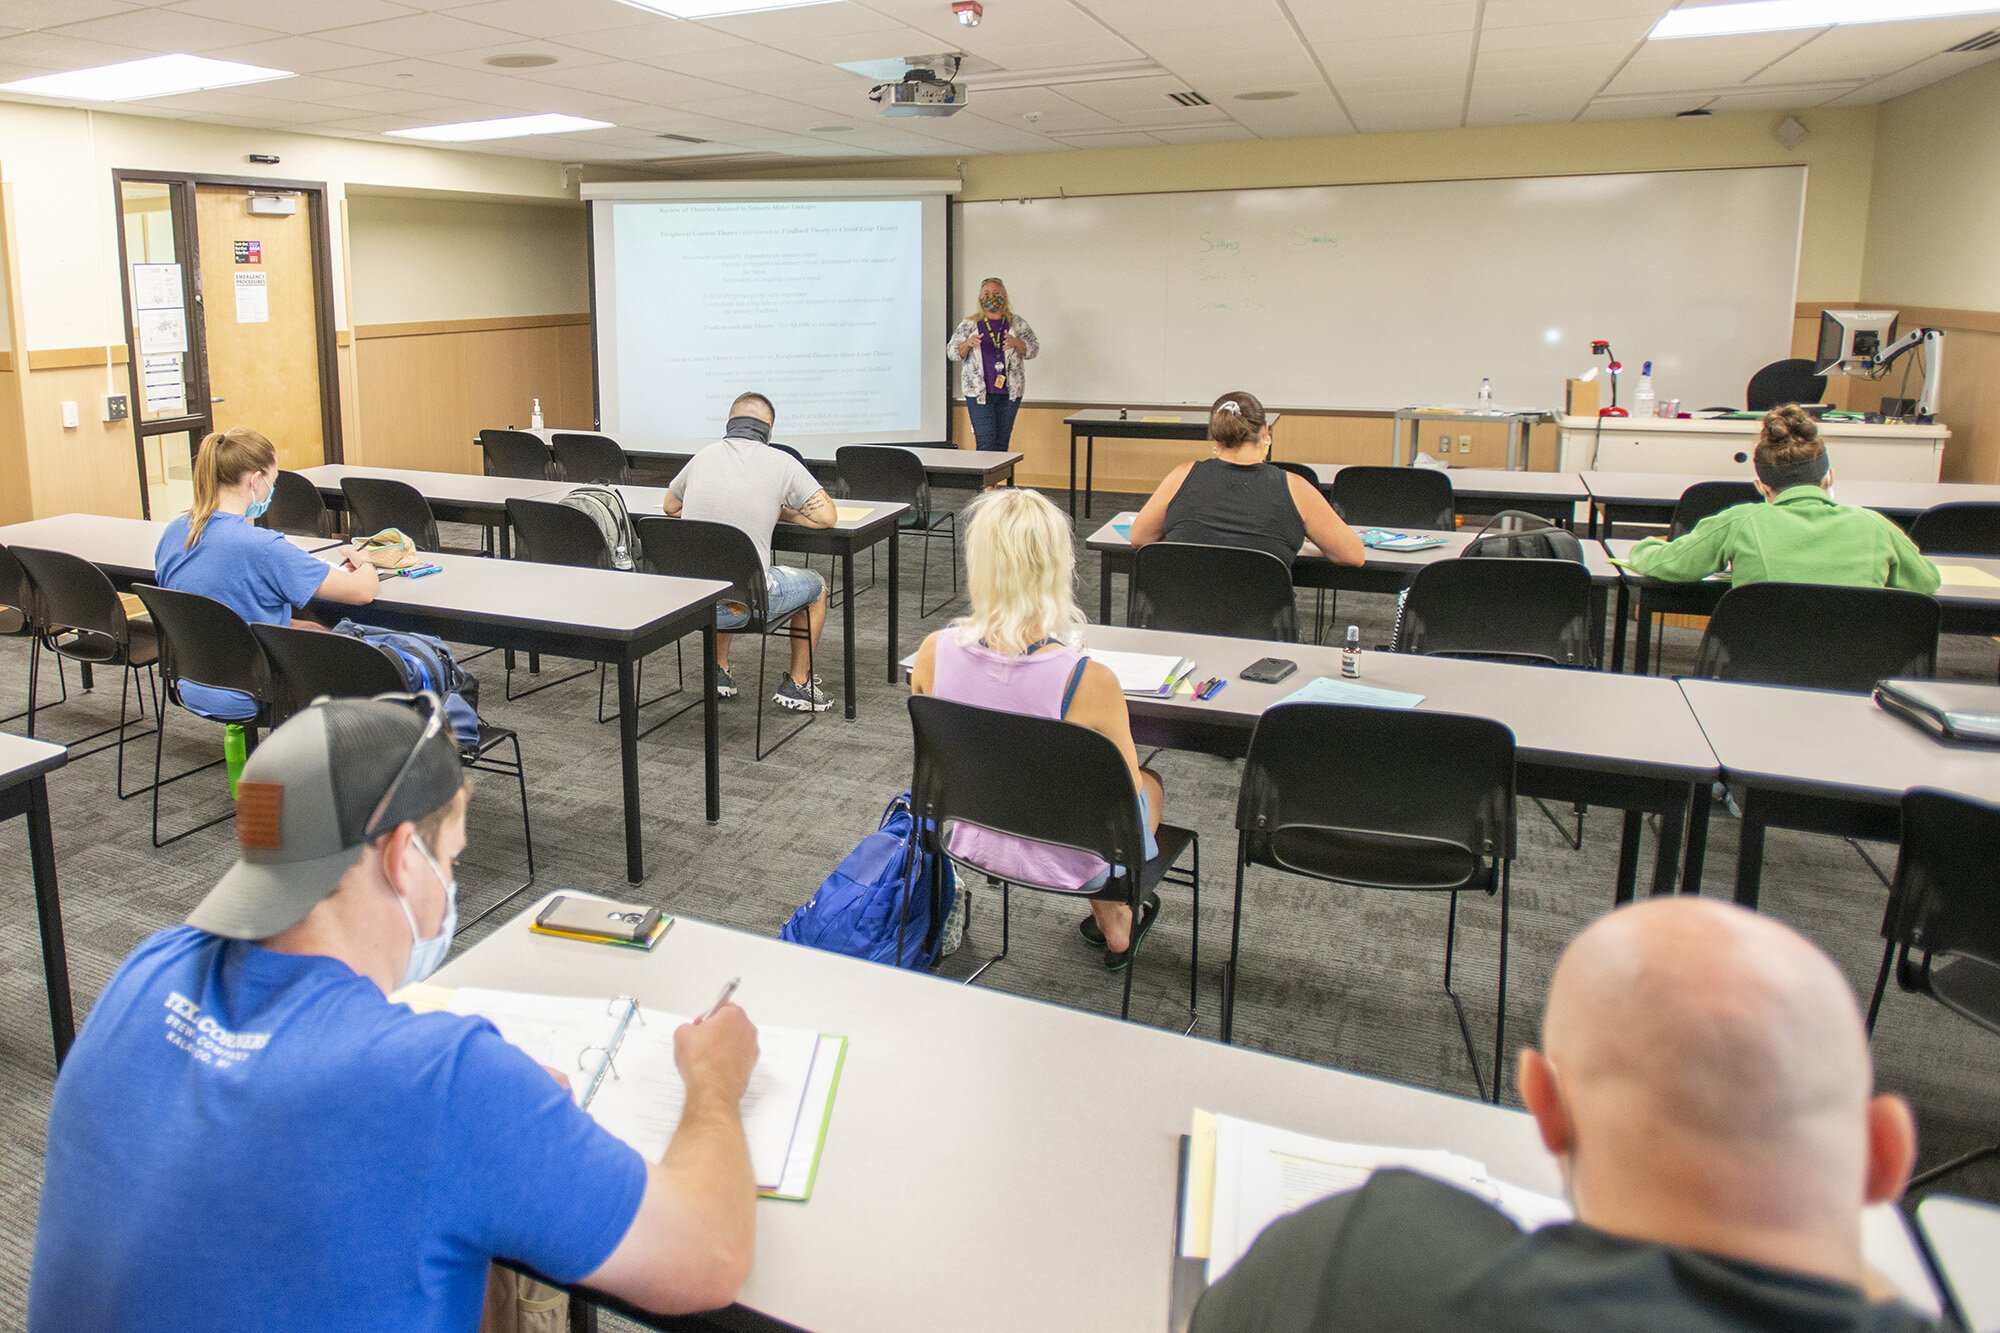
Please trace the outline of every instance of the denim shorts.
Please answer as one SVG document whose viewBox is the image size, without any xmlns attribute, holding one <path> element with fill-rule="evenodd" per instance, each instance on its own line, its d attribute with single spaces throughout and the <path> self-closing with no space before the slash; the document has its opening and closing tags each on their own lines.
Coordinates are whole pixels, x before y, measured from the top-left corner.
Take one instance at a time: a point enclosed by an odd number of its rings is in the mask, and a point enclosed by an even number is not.
<svg viewBox="0 0 2000 1333">
<path fill-rule="evenodd" d="M 777 565 L 771 567 L 768 574 L 768 623 L 776 625 L 816 603 L 823 592 L 823 580 L 817 572 L 801 567 Z M 727 632 L 744 628 L 749 620 L 747 609 L 741 603 L 724 602 L 718 612 L 718 629 Z"/>
</svg>

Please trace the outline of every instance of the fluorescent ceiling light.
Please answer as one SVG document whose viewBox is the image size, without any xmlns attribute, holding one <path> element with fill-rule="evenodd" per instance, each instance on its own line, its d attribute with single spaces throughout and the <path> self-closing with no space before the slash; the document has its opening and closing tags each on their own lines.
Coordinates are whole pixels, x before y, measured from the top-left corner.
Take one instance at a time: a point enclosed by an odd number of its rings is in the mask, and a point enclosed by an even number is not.
<svg viewBox="0 0 2000 1333">
<path fill-rule="evenodd" d="M 0 85 L 0 91 L 74 100 L 120 102 L 173 95 L 295 77 L 292 72 L 231 61 L 211 59 L 187 54 L 167 54 L 119 63 L 28 78 Z"/>
<path fill-rule="evenodd" d="M 612 127 L 611 123 L 568 115 L 550 113 L 385 131 L 391 136 L 442 142 L 466 142 L 574 132 Z"/>
<path fill-rule="evenodd" d="M 1664 39 L 1766 32 L 1919 19 L 1951 17 L 2000 12 L 2000 0 L 1741 0 L 1737 2 L 1676 8 L 1664 15 L 1648 35 L 1653 39 Z"/>
<path fill-rule="evenodd" d="M 829 3 L 833 0 L 622 0 L 633 7 L 682 19 L 703 19 L 802 7 Z"/>
</svg>

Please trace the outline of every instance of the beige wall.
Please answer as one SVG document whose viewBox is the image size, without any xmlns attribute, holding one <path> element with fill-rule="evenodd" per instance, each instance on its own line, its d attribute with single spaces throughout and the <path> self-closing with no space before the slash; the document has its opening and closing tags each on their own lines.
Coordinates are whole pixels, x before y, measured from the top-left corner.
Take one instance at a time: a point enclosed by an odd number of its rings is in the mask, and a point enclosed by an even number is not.
<svg viewBox="0 0 2000 1333">
<path fill-rule="evenodd" d="M 578 203 L 551 205 L 398 197 L 354 193 L 348 199 L 349 256 L 352 267 L 353 323 L 358 326 L 588 312 L 589 300 L 584 208 Z"/>
<path fill-rule="evenodd" d="M 1880 112 L 1863 286 L 1867 300 L 2000 312 L 2000 63 L 1990 63 L 1884 104 Z"/>
</svg>

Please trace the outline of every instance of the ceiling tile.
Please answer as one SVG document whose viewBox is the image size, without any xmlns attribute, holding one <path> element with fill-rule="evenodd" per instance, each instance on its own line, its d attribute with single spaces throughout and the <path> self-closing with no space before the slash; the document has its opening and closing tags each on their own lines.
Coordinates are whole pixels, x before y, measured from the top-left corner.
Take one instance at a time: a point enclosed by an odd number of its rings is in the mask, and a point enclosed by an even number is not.
<svg viewBox="0 0 2000 1333">
<path fill-rule="evenodd" d="M 1898 72 L 1999 25 L 2000 16 L 1991 14 L 1975 19 L 1874 24 L 1829 30 L 1753 76 L 1752 83 L 1795 83 L 1842 78 L 1870 79 Z"/>
<path fill-rule="evenodd" d="M 438 14 L 420 13 L 407 16 L 329 30 L 324 35 L 330 40 L 396 55 L 421 57 L 485 46 L 498 46 L 518 40 L 518 34 Z"/>
<path fill-rule="evenodd" d="M 567 0 L 555 5 L 546 0 L 483 0 L 475 3 L 457 5 L 445 12 L 450 17 L 532 37 L 562 39 L 581 33 L 629 29 L 675 21 L 615 0 Z"/>
<path fill-rule="evenodd" d="M 1290 0 L 1289 6 L 1307 40 L 1314 42 L 1372 39 L 1403 40 L 1413 36 L 1473 32 L 1477 24 L 1479 8 L 1475 0 L 1450 0 L 1446 2 L 1359 5 L 1350 0 Z"/>
<path fill-rule="evenodd" d="M 158 52 L 136 46 L 110 43 L 48 32 L 29 31 L 0 39 L 0 62 L 24 65 L 42 71 L 67 71 L 144 58 Z"/>
<path fill-rule="evenodd" d="M 4 10 L 7 26 L 25 31 L 139 10 L 143 6 L 124 0 L 7 0 Z"/>
<path fill-rule="evenodd" d="M 285 69 L 302 74 L 313 73 L 383 62 L 391 58 L 382 53 L 312 37 L 290 36 L 217 49 L 206 54 L 215 57 Z"/>
<path fill-rule="evenodd" d="M 67 24 L 49 31 L 65 35 L 137 46 L 159 52 L 203 53 L 222 47 L 263 40 L 282 35 L 268 28 L 231 23 L 168 10 L 154 9 Z"/>
<path fill-rule="evenodd" d="M 340 0 L 336 5 L 316 0 L 180 0 L 162 7 L 169 11 L 296 34 L 307 34 L 329 28 L 403 16 L 417 12 L 408 5 L 390 0 Z"/>
<path fill-rule="evenodd" d="M 1810 41 L 1816 34 L 1806 31 L 1653 41 L 1646 42 L 1620 71 L 1606 91 L 1613 93 L 1665 93 L 1683 89 L 1716 89 L 1742 83 L 1768 65 Z"/>
</svg>

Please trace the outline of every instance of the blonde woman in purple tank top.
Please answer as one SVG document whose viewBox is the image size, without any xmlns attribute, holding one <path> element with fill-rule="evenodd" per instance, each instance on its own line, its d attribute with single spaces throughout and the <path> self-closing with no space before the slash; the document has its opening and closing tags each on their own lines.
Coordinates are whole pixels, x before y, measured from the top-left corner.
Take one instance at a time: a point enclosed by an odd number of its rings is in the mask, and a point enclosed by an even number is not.
<svg viewBox="0 0 2000 1333">
<path fill-rule="evenodd" d="M 1074 555 L 1071 530 L 1062 512 L 1035 490 L 1004 488 L 986 492 L 962 516 L 971 614 L 926 637 L 915 658 L 912 691 L 997 710 L 1070 721 L 1111 738 L 1127 761 L 1141 808 L 1149 857 L 1164 801 L 1159 776 L 1139 766 L 1124 696 L 1111 669 L 1088 660 L 1074 645 L 1085 618 L 1074 599 Z M 1149 896 L 1136 927 L 1123 885 L 1109 884 L 1109 869 L 1099 857 L 968 826 L 956 826 L 946 836 L 952 856 L 1010 881 L 1068 888 L 1094 897 L 1079 930 L 1088 942 L 1106 949 L 1105 966 L 1114 972 L 1128 964 L 1131 944 L 1149 930 L 1161 909 L 1157 896 Z"/>
</svg>

